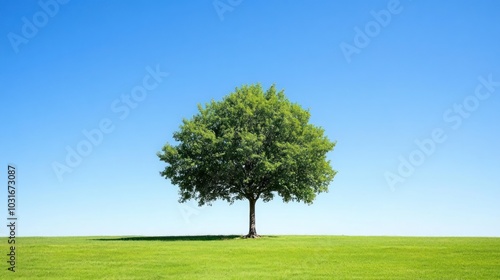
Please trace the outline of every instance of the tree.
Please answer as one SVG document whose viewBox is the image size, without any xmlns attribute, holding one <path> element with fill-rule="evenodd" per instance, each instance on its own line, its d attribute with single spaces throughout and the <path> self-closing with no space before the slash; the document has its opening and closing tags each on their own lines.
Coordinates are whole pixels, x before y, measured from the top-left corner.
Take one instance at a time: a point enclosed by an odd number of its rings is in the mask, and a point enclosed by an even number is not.
<svg viewBox="0 0 500 280">
<path fill-rule="evenodd" d="M 248 238 L 258 237 L 256 229 L 255 210 L 256 203 L 260 198 L 265 202 L 271 201 L 275 195 L 281 196 L 284 202 L 301 201 L 311 205 L 317 194 L 328 191 L 328 186 L 336 174 L 326 157 L 327 153 L 333 150 L 335 143 L 330 141 L 324 134 L 324 130 L 309 123 L 310 113 L 297 104 L 290 102 L 286 97 L 283 91 L 277 92 L 274 85 L 264 92 L 260 84 L 242 86 L 218 102 L 212 101 L 204 106 L 198 105 L 199 112 L 190 119 L 183 119 L 180 130 L 173 134 L 173 138 L 177 141 L 177 145 L 166 144 L 158 154 L 160 160 L 168 164 L 160 174 L 174 184 L 179 186 L 180 203 L 192 199 L 197 200 L 200 206 L 207 204 L 219 199 L 232 203 L 237 200 L 248 199 L 250 211 Z"/>
</svg>

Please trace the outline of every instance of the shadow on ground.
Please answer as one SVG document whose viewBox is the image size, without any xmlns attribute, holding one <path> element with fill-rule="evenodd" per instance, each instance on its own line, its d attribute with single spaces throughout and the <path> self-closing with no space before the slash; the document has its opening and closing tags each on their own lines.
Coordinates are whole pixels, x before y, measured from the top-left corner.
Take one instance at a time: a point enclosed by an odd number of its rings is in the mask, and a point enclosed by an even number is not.
<svg viewBox="0 0 500 280">
<path fill-rule="evenodd" d="M 203 236 L 145 236 L 133 237 L 103 238 L 93 239 L 91 240 L 104 241 L 211 241 L 224 240 L 239 239 L 243 239 L 243 237 L 238 235 L 205 235 Z M 272 236 L 267 236 L 270 237 Z"/>
</svg>

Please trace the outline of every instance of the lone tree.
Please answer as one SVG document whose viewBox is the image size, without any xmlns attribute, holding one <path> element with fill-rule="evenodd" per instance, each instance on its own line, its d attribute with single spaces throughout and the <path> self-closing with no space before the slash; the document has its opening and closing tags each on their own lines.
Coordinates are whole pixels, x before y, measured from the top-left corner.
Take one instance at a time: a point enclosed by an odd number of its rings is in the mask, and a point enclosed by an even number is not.
<svg viewBox="0 0 500 280">
<path fill-rule="evenodd" d="M 326 153 L 333 150 L 335 143 L 330 141 L 324 134 L 324 130 L 309 123 L 310 113 L 286 98 L 283 91 L 277 92 L 274 84 L 265 93 L 260 84 L 240 87 L 218 102 L 212 101 L 204 106 L 198 105 L 199 112 L 190 119 L 184 119 L 179 131 L 175 132 L 173 138 L 178 142 L 176 146 L 167 143 L 157 155 L 160 159 L 168 164 L 160 174 L 179 187 L 180 203 L 195 198 L 200 206 L 208 204 L 218 199 L 225 200 L 231 204 L 235 201 L 245 199 L 249 200 L 250 216 L 248 238 L 257 238 L 255 210 L 256 200 L 261 199 L 265 202 L 272 200 L 276 194 L 282 197 L 284 202 L 295 201 L 302 201 L 308 204 L 312 203 L 317 194 L 328 191 L 328 186 L 336 174 L 326 157 Z"/>
</svg>

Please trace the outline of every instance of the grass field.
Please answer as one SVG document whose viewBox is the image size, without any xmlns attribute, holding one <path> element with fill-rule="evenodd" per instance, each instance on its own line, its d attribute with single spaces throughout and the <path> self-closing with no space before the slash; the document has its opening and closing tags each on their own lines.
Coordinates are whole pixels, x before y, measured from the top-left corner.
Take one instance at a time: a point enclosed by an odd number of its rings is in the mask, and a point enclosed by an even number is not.
<svg viewBox="0 0 500 280">
<path fill-rule="evenodd" d="M 7 270 L 8 246 L 6 238 L 1 238 L 2 271 L 0 279 L 500 279 L 500 238 L 429 238 L 407 237 L 355 237 L 333 236 L 269 236 L 254 240 L 241 239 L 237 236 L 200 236 L 196 237 L 81 237 L 17 238 L 17 271 L 13 273 Z"/>
</svg>

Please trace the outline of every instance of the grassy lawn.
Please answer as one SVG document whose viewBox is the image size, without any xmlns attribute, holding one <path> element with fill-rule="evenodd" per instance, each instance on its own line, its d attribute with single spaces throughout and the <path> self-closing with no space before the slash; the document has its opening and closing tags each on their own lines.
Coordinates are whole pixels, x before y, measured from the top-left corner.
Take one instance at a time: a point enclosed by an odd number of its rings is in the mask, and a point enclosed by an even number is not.
<svg viewBox="0 0 500 280">
<path fill-rule="evenodd" d="M 0 279 L 500 279 L 500 238 L 444 238 L 376 237 L 312 236 L 269 236 L 254 240 L 241 239 L 237 236 L 206 237 L 79 237 L 17 238 L 17 273 L 7 271 L 8 246 L 6 238 L 0 238 L 1 265 Z"/>
</svg>

